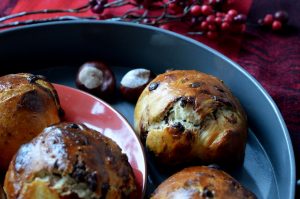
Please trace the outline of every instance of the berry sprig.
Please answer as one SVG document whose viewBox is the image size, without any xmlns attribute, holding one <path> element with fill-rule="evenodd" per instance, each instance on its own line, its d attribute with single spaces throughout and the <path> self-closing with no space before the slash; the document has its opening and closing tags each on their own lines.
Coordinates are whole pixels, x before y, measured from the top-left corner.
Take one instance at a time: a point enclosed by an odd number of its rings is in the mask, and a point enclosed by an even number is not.
<svg viewBox="0 0 300 199">
<path fill-rule="evenodd" d="M 220 32 L 225 33 L 240 33 L 244 31 L 246 27 L 245 23 L 247 18 L 246 15 L 238 13 L 238 11 L 234 9 L 230 9 L 227 11 L 220 11 L 216 10 L 213 6 L 209 5 L 203 5 L 201 6 L 197 4 L 191 7 L 192 22 L 194 29 L 205 35 L 209 38 L 213 38 L 217 37 Z M 194 34 L 193 31 L 189 33 Z"/>
<path fill-rule="evenodd" d="M 222 35 L 239 34 L 243 33 L 246 28 L 247 16 L 238 12 L 238 10 L 230 8 L 230 1 L 224 0 L 89 0 L 86 4 L 78 8 L 61 10 L 57 9 L 48 9 L 36 11 L 18 13 L 0 18 L 0 28 L 12 27 L 14 26 L 53 21 L 87 19 L 94 19 L 103 20 L 110 19 L 123 21 L 127 21 L 144 24 L 156 26 L 160 27 L 164 29 L 172 30 L 176 23 L 183 23 L 187 25 L 186 33 L 192 35 L 202 35 L 212 39 Z M 269 27 L 273 30 L 277 31 L 282 29 L 287 24 L 288 16 L 286 12 L 282 11 L 279 11 L 273 14 L 268 14 L 262 19 L 258 21 L 261 26 L 265 27 Z M 86 12 L 91 11 L 95 15 L 92 17 L 78 17 L 68 16 L 44 19 L 21 21 L 7 23 L 3 23 L 8 20 L 28 15 L 51 13 L 79 13 Z M 109 12 L 110 9 L 118 8 L 126 5 L 127 10 L 123 14 L 118 16 L 111 14 L 114 12 Z"/>
<path fill-rule="evenodd" d="M 288 13 L 284 11 L 278 11 L 273 14 L 266 14 L 263 19 L 259 19 L 257 23 L 263 27 L 267 27 L 273 30 L 273 31 L 277 31 L 282 30 L 283 26 L 285 26 L 287 24 L 288 20 Z"/>
</svg>

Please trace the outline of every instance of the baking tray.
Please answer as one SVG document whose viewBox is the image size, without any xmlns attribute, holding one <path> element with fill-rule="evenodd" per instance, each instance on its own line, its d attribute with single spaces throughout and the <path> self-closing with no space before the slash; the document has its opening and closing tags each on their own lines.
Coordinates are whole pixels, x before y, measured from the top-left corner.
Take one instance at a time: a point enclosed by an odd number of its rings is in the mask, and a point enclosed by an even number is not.
<svg viewBox="0 0 300 199">
<path fill-rule="evenodd" d="M 167 69 L 194 69 L 214 75 L 223 80 L 238 98 L 246 111 L 249 123 L 249 134 L 247 142 L 245 160 L 242 167 L 230 173 L 245 186 L 256 194 L 258 198 L 291 199 L 295 198 L 295 166 L 294 155 L 289 134 L 282 116 L 273 100 L 260 84 L 241 67 L 223 55 L 196 41 L 172 32 L 148 26 L 121 22 L 85 21 L 72 22 L 59 22 L 27 26 L 4 31 L 0 35 L 0 58 L 1 74 L 17 72 L 31 72 L 45 75 L 51 82 L 67 85 L 73 87 L 78 67 L 84 62 L 92 60 L 102 60 L 111 66 L 118 82 L 127 71 L 133 68 L 147 68 L 158 74 L 163 72 Z M 123 100 L 120 95 L 116 93 L 115 100 L 110 104 L 118 111 L 132 124 L 134 105 Z M 153 163 L 148 158 L 148 183 L 146 197 L 167 175 L 158 171 Z"/>
</svg>

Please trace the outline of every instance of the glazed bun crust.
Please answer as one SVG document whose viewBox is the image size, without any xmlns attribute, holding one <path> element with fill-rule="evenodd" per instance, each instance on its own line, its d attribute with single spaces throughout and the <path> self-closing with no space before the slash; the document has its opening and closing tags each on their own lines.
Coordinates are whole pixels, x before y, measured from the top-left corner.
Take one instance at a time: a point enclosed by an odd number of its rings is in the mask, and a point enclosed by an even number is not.
<svg viewBox="0 0 300 199">
<path fill-rule="evenodd" d="M 115 142 L 101 134 L 81 124 L 65 123 L 61 123 L 56 125 L 46 128 L 40 135 L 30 142 L 22 146 L 12 161 L 5 178 L 4 188 L 9 198 L 44 198 L 44 194 L 50 199 L 73 198 L 135 198 L 136 186 L 133 171 L 129 163 L 126 155 L 122 153 L 120 148 Z"/>
<path fill-rule="evenodd" d="M 53 86 L 41 76 L 37 76 L 30 74 L 21 73 L 19 74 L 12 74 L 0 77 L 0 152 L 0 168 L 2 172 L 7 170 L 10 161 L 20 146 L 33 138 L 41 132 L 47 126 L 60 122 L 60 116 L 59 114 L 61 110 L 57 94 Z"/>
<path fill-rule="evenodd" d="M 193 70 L 173 70 L 157 76 L 144 90 L 139 98 L 135 108 L 134 119 L 135 129 L 148 150 L 154 154 L 159 162 L 169 165 L 174 165 L 189 162 L 200 161 L 204 163 L 216 163 L 223 166 L 231 166 L 241 164 L 243 160 L 247 135 L 247 125 L 246 116 L 241 105 L 222 81 L 212 76 Z"/>
<path fill-rule="evenodd" d="M 152 195 L 151 199 L 165 199 L 178 198 L 201 199 L 213 198 L 216 199 L 255 199 L 256 197 L 253 193 L 244 188 L 242 185 L 229 175 L 223 171 L 208 167 L 204 166 L 193 167 L 187 168 L 177 173 L 170 177 L 161 184 L 158 187 Z"/>
</svg>

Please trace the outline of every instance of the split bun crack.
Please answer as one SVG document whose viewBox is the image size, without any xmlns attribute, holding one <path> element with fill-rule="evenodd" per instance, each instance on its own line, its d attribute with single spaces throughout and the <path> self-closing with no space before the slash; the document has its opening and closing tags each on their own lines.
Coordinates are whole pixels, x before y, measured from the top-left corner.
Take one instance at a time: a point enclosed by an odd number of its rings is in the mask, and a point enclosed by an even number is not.
<svg viewBox="0 0 300 199">
<path fill-rule="evenodd" d="M 89 128 L 82 124 L 66 123 L 61 123 L 47 128 L 39 135 L 34 139 L 21 147 L 11 162 L 5 178 L 4 188 L 9 199 L 14 198 L 30 199 L 47 198 L 51 199 L 74 198 L 96 199 L 103 198 L 109 199 L 116 198 L 136 198 L 136 186 L 134 174 L 126 156 L 114 141 L 96 131 Z"/>
<path fill-rule="evenodd" d="M 237 99 L 223 82 L 216 77 L 193 70 L 173 70 L 159 75 L 149 83 L 140 96 L 135 107 L 134 118 L 134 122 L 135 130 L 150 153 L 154 154 L 158 162 L 168 165 L 175 165 L 192 162 L 200 162 L 204 164 L 209 164 L 214 163 L 226 167 L 231 167 L 236 165 L 240 165 L 243 161 L 247 136 L 247 121 L 245 113 L 241 105 Z"/>
</svg>

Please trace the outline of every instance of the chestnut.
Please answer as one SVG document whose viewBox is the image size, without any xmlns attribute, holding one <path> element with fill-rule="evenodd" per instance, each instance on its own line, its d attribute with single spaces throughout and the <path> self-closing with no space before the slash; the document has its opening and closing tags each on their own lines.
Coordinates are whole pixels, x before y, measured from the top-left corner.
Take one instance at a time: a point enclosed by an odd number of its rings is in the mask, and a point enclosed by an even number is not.
<svg viewBox="0 0 300 199">
<path fill-rule="evenodd" d="M 116 82 L 114 74 L 108 66 L 102 62 L 98 61 L 94 61 L 92 62 L 87 62 L 85 63 L 79 68 L 76 79 L 76 86 L 80 89 L 98 97 L 102 99 L 107 100 L 111 99 L 113 95 L 115 90 L 115 86 Z"/>
<path fill-rule="evenodd" d="M 120 91 L 124 98 L 132 102 L 136 102 L 138 98 L 144 89 L 151 80 L 154 79 L 155 75 L 149 70 L 141 68 L 137 68 L 139 69 L 135 69 L 131 70 L 124 75 L 121 81 L 120 86 Z"/>
</svg>

